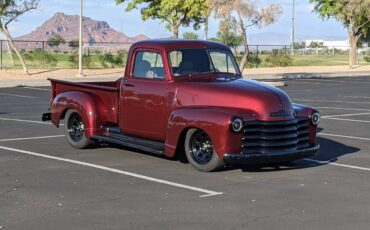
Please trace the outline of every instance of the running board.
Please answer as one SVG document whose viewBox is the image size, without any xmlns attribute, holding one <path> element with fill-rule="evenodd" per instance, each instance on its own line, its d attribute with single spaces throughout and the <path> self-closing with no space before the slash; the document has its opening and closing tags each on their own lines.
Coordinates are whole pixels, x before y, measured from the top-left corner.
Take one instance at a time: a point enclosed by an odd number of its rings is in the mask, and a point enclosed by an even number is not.
<svg viewBox="0 0 370 230">
<path fill-rule="evenodd" d="M 120 130 L 116 128 L 109 128 L 107 131 L 106 135 L 100 135 L 92 136 L 92 139 L 104 141 L 116 144 L 133 148 L 159 155 L 164 155 L 164 150 L 165 146 L 163 142 L 160 142 L 148 140 L 130 136 L 128 136 L 120 132 Z"/>
</svg>

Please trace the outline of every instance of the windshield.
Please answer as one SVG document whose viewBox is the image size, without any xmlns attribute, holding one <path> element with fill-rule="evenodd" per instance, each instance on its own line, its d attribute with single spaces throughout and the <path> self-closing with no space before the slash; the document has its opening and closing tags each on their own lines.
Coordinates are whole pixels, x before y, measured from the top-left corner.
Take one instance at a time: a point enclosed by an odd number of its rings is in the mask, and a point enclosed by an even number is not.
<svg viewBox="0 0 370 230">
<path fill-rule="evenodd" d="M 236 75 L 240 75 L 239 71 L 234 58 L 230 52 L 222 50 L 212 49 L 183 49 L 181 50 L 177 50 L 170 52 L 170 59 L 172 70 L 173 76 L 189 76 L 195 74 L 224 73 Z"/>
</svg>

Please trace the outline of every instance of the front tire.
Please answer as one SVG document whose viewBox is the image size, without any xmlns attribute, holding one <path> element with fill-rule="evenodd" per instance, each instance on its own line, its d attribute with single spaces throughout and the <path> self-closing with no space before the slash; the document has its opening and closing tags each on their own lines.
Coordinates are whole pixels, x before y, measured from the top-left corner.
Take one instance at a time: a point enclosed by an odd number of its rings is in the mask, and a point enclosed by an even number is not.
<svg viewBox="0 0 370 230">
<path fill-rule="evenodd" d="M 85 133 L 85 123 L 82 118 L 82 117 L 79 113 L 79 112 L 73 109 L 69 109 L 66 113 L 65 115 L 64 124 L 64 129 L 66 138 L 68 142 L 71 146 L 75 148 L 80 149 L 86 148 L 93 144 L 93 141 L 88 138 L 86 138 Z"/>
<path fill-rule="evenodd" d="M 212 142 L 210 138 L 207 133 L 202 130 L 193 128 L 189 129 L 186 135 L 184 146 L 185 148 L 185 152 L 187 159 L 192 166 L 196 169 L 200 171 L 207 172 L 215 171 L 223 167 L 224 163 L 218 156 L 215 150 Z"/>
</svg>

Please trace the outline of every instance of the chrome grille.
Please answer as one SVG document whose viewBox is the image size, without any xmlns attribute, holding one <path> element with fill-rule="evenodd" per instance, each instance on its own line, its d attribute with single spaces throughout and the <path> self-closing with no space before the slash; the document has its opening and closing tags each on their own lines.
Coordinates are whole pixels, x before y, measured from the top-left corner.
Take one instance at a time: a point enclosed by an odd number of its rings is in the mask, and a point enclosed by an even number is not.
<svg viewBox="0 0 370 230">
<path fill-rule="evenodd" d="M 293 120 L 281 121 L 273 121 L 269 122 L 259 121 L 245 122 L 244 127 L 244 131 L 242 149 L 242 154 L 271 154 L 278 153 L 282 151 L 299 150 L 304 148 L 309 147 L 309 121 L 307 117 L 303 118 L 298 118 Z"/>
</svg>

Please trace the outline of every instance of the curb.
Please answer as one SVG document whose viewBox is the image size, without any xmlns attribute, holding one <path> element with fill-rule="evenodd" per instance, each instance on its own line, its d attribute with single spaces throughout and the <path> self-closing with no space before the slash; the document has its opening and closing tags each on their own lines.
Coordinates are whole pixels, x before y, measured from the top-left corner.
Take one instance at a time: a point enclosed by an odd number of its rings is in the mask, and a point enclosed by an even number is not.
<svg viewBox="0 0 370 230">
<path fill-rule="evenodd" d="M 271 86 L 278 87 L 283 87 L 288 85 L 284 82 L 279 81 L 275 82 L 273 82 L 259 81 L 262 83 L 267 84 Z"/>
<path fill-rule="evenodd" d="M 283 80 L 304 79 L 325 78 L 331 78 L 352 77 L 370 77 L 370 72 L 368 71 L 360 71 L 356 72 L 342 72 L 320 73 L 292 73 L 270 74 L 262 74 L 246 75 L 245 77 L 249 79 L 260 80 Z"/>
</svg>

